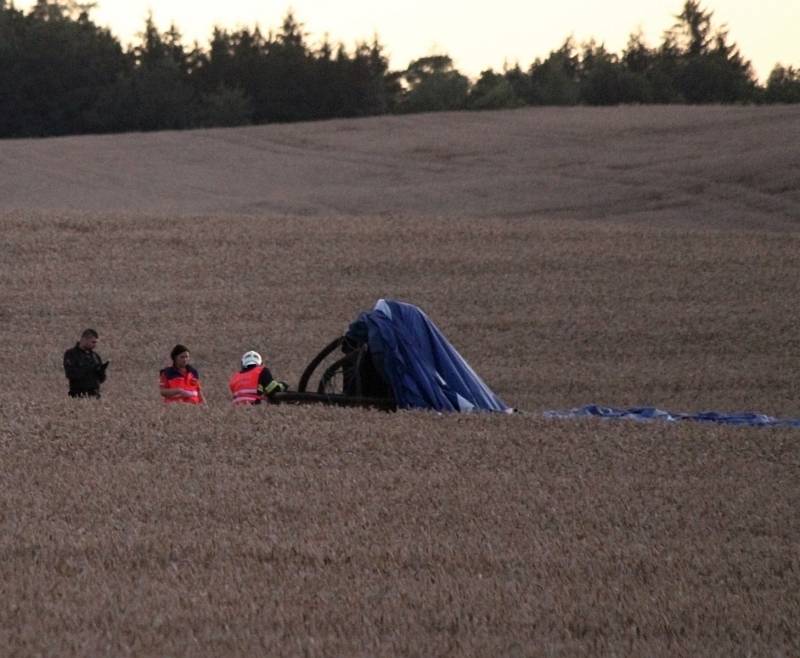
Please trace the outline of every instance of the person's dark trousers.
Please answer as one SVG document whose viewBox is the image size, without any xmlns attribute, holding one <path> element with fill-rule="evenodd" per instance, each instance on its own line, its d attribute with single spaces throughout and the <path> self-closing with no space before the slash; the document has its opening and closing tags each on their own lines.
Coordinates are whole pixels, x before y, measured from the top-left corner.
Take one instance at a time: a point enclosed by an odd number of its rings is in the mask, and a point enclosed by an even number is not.
<svg viewBox="0 0 800 658">
<path fill-rule="evenodd" d="M 99 390 L 94 390 L 90 391 L 69 391 L 68 395 L 72 398 L 95 398 L 99 399 L 100 395 Z"/>
</svg>

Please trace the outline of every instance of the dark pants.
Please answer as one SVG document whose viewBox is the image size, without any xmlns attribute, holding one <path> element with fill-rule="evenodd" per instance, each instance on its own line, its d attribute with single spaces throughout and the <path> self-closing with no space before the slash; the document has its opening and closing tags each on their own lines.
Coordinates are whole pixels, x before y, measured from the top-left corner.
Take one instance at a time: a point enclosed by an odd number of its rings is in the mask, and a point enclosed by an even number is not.
<svg viewBox="0 0 800 658">
<path fill-rule="evenodd" d="M 100 398 L 100 393 L 98 389 L 95 389 L 87 391 L 77 391 L 69 390 L 68 395 L 72 398 Z"/>
</svg>

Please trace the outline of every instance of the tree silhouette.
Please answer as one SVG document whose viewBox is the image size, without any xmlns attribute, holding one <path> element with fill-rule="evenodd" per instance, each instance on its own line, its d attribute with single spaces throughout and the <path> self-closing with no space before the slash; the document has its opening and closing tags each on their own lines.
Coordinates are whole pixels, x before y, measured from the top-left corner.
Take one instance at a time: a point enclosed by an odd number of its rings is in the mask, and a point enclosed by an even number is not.
<svg viewBox="0 0 800 658">
<path fill-rule="evenodd" d="M 574 105 L 580 100 L 579 76 L 581 63 L 579 56 L 576 52 L 572 37 L 566 39 L 559 49 L 551 52 L 544 61 L 536 60 L 529 70 L 530 83 L 531 87 L 529 99 L 529 103 L 536 105 Z"/>
<path fill-rule="evenodd" d="M 0 17 L 0 136 L 37 136 L 92 132 L 101 129 L 98 107 L 124 66 L 124 53 L 109 31 L 95 26 L 77 3 L 51 4 L 39 0 L 26 17 L 12 6 L 3 8 Z"/>
<path fill-rule="evenodd" d="M 376 36 L 371 43 L 358 42 L 350 53 L 343 44 L 334 44 L 327 38 L 315 48 L 309 47 L 302 23 L 289 11 L 275 32 L 262 33 L 258 26 L 231 32 L 216 26 L 206 47 L 185 45 L 177 24 L 161 33 L 150 13 L 137 43 L 125 50 L 109 30 L 98 27 L 89 19 L 94 3 L 75 0 L 39 0 L 25 13 L 6 0 L 0 0 L 0 137 L 38 136 L 133 130 L 153 130 L 362 116 L 398 112 L 507 108 L 522 105 L 570 105 L 574 104 L 800 102 L 800 73 L 796 67 L 776 65 L 763 88 L 757 84 L 750 65 L 723 27 L 715 27 L 712 14 L 697 0 L 686 0 L 658 46 L 650 48 L 640 32 L 632 34 L 620 56 L 591 40 L 577 49 L 571 38 L 525 70 L 518 64 L 499 73 L 485 69 L 473 83 L 458 70 L 446 53 L 413 60 L 405 70 L 393 71 Z"/>
<path fill-rule="evenodd" d="M 400 112 L 417 112 L 450 111 L 462 109 L 466 106 L 469 84 L 469 80 L 454 68 L 452 59 L 446 55 L 432 55 L 412 61 L 402 76 L 406 86 L 406 90 L 400 102 L 399 108 Z"/>
<path fill-rule="evenodd" d="M 467 102 L 468 109 L 480 110 L 514 108 L 523 105 L 523 101 L 518 97 L 513 84 L 506 75 L 495 73 L 491 68 L 482 72 L 480 77 L 470 90 Z"/>
<path fill-rule="evenodd" d="M 134 46 L 129 55 L 133 63 L 132 70 L 119 81 L 120 93 L 130 110 L 120 120 L 126 130 L 138 130 L 181 129 L 195 126 L 195 116 L 198 109 L 198 94 L 190 82 L 188 58 L 180 41 L 180 34 L 174 26 L 161 35 L 156 27 L 152 15 L 147 16 L 139 45 Z"/>
<path fill-rule="evenodd" d="M 684 49 L 689 57 L 696 57 L 706 53 L 711 42 L 711 20 L 714 12 L 704 11 L 701 6 L 699 0 L 686 0 L 682 11 L 677 17 L 678 21 L 672 28 L 684 42 Z"/>
<path fill-rule="evenodd" d="M 737 47 L 727 42 L 728 35 L 724 27 L 712 33 L 712 20 L 713 12 L 705 11 L 697 0 L 687 0 L 675 26 L 665 39 L 665 45 L 672 49 L 677 45 L 679 55 L 677 68 L 673 76 L 682 99 L 691 103 L 716 102 L 728 103 L 753 100 L 756 85 L 750 64 L 742 58 Z"/>
<path fill-rule="evenodd" d="M 778 64 L 773 69 L 769 75 L 765 92 L 765 101 L 771 103 L 800 103 L 800 70 L 790 66 L 786 67 Z"/>
<path fill-rule="evenodd" d="M 584 45 L 580 68 L 580 97 L 583 102 L 592 105 L 612 105 L 635 102 L 643 102 L 644 88 L 641 82 L 641 77 L 627 68 L 617 55 L 608 52 L 603 45 L 597 45 L 593 40 Z"/>
</svg>

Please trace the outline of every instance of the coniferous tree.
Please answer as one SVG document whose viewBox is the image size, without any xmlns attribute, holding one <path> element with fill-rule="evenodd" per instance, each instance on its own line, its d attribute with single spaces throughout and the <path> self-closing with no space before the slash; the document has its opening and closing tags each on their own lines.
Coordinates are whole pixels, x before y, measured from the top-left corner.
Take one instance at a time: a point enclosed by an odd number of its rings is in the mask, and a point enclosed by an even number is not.
<svg viewBox="0 0 800 658">
<path fill-rule="evenodd" d="M 666 33 L 663 41 L 656 52 L 656 57 L 650 76 L 654 93 L 654 103 L 683 103 L 685 99 L 679 86 L 679 77 L 683 59 L 683 54 L 672 33 Z"/>
<path fill-rule="evenodd" d="M 188 78 L 187 56 L 180 41 L 180 35 L 174 26 L 163 34 L 159 33 L 151 14 L 146 20 L 140 43 L 129 52 L 133 62 L 132 73 L 124 80 L 122 94 L 127 100 L 129 110 L 122 120 L 127 129 L 146 131 L 164 129 L 182 129 L 194 126 L 197 109 L 197 95 Z"/>
<path fill-rule="evenodd" d="M 29 82 L 25 79 L 27 75 L 26 64 L 20 54 L 27 49 L 26 21 L 23 12 L 1 4 L 0 9 L 0 137 L 21 136 L 33 134 L 29 122 L 30 117 L 25 110 L 36 101 L 27 97 L 34 91 L 29 88 Z"/>
<path fill-rule="evenodd" d="M 753 99 L 755 82 L 749 62 L 744 60 L 735 45 L 728 44 L 726 31 L 722 29 L 712 32 L 712 12 L 704 10 L 698 0 L 686 0 L 683 10 L 677 17 L 677 21 L 664 43 L 677 44 L 680 53 L 674 79 L 682 99 L 691 103 L 720 102 L 724 103 L 748 101 Z"/>
<path fill-rule="evenodd" d="M 205 59 L 202 66 L 198 72 L 198 83 L 204 92 L 209 92 L 225 85 L 242 87 L 234 82 L 235 78 L 233 67 L 233 48 L 231 35 L 225 30 L 217 26 L 214 26 Z"/>
<path fill-rule="evenodd" d="M 240 86 L 253 103 L 253 119 L 255 123 L 262 123 L 269 120 L 268 107 L 270 88 L 265 82 L 267 74 L 266 58 L 269 46 L 272 40 L 272 34 L 264 38 L 258 26 L 251 31 L 247 29 L 242 29 L 232 35 L 231 72 L 233 77 L 229 80 L 236 82 L 235 86 Z"/>
<path fill-rule="evenodd" d="M 318 48 L 311 59 L 310 83 L 314 91 L 315 101 L 315 119 L 325 119 L 335 117 L 341 105 L 343 98 L 342 90 L 343 82 L 341 71 L 338 61 L 339 53 L 334 60 L 334 48 L 327 36 Z M 340 53 L 344 51 L 344 47 L 340 44 L 338 49 Z"/>
<path fill-rule="evenodd" d="M 199 97 L 195 121 L 197 126 L 231 126 L 244 125 L 252 123 L 254 111 L 253 102 L 236 75 L 233 64 L 231 35 L 227 31 L 215 26 L 209 44 L 209 52 L 203 52 L 196 43 L 188 58 L 189 78 Z"/>
<path fill-rule="evenodd" d="M 402 87 L 399 82 L 399 74 L 390 72 L 389 67 L 389 61 L 376 35 L 369 46 L 363 45 L 363 53 L 369 72 L 368 90 L 366 96 L 366 109 L 365 114 L 376 115 L 383 114 L 395 107 Z"/>
<path fill-rule="evenodd" d="M 675 17 L 679 20 L 673 27 L 673 31 L 684 43 L 684 52 L 689 57 L 699 57 L 707 52 L 711 41 L 711 21 L 713 14 L 702 9 L 699 0 L 686 0 L 682 12 Z"/>
<path fill-rule="evenodd" d="M 303 27 L 290 11 L 285 17 L 280 31 L 275 38 L 267 41 L 263 75 L 259 81 L 263 89 L 256 109 L 265 120 L 282 122 L 311 119 L 318 110 L 313 104 L 310 93 L 310 79 L 309 52 L 306 46 Z"/>
</svg>

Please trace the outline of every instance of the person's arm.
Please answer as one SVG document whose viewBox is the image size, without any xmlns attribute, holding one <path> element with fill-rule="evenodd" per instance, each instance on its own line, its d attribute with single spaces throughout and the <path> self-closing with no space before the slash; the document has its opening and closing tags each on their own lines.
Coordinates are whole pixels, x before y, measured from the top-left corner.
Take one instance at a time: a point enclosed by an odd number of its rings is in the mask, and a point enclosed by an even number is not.
<svg viewBox="0 0 800 658">
<path fill-rule="evenodd" d="M 206 402 L 205 397 L 202 390 L 202 385 L 200 380 L 200 376 L 198 371 L 190 368 L 195 380 L 197 388 L 197 395 L 198 399 L 201 404 L 205 404 Z M 187 397 L 193 397 L 190 393 Z"/>
<path fill-rule="evenodd" d="M 72 381 L 80 379 L 83 373 L 82 370 L 76 362 L 72 349 L 65 351 L 63 362 L 65 375 L 68 380 Z"/>
<path fill-rule="evenodd" d="M 109 362 L 103 362 L 101 357 L 96 353 L 96 358 L 97 364 L 95 370 L 96 375 L 99 383 L 104 383 L 107 377 L 106 372 Z"/>
<path fill-rule="evenodd" d="M 274 394 L 278 392 L 282 392 L 288 390 L 288 385 L 285 383 L 274 379 L 269 369 L 265 367 L 262 371 L 259 377 L 258 391 L 259 395 L 268 399 Z"/>
<path fill-rule="evenodd" d="M 181 388 L 173 388 L 168 386 L 168 379 L 164 373 L 162 372 L 159 377 L 159 392 L 162 397 L 167 398 L 174 398 L 187 396 L 187 393 Z"/>
<path fill-rule="evenodd" d="M 189 397 L 191 394 L 187 392 L 180 388 L 160 388 L 160 395 L 167 398 L 178 397 Z"/>
</svg>

